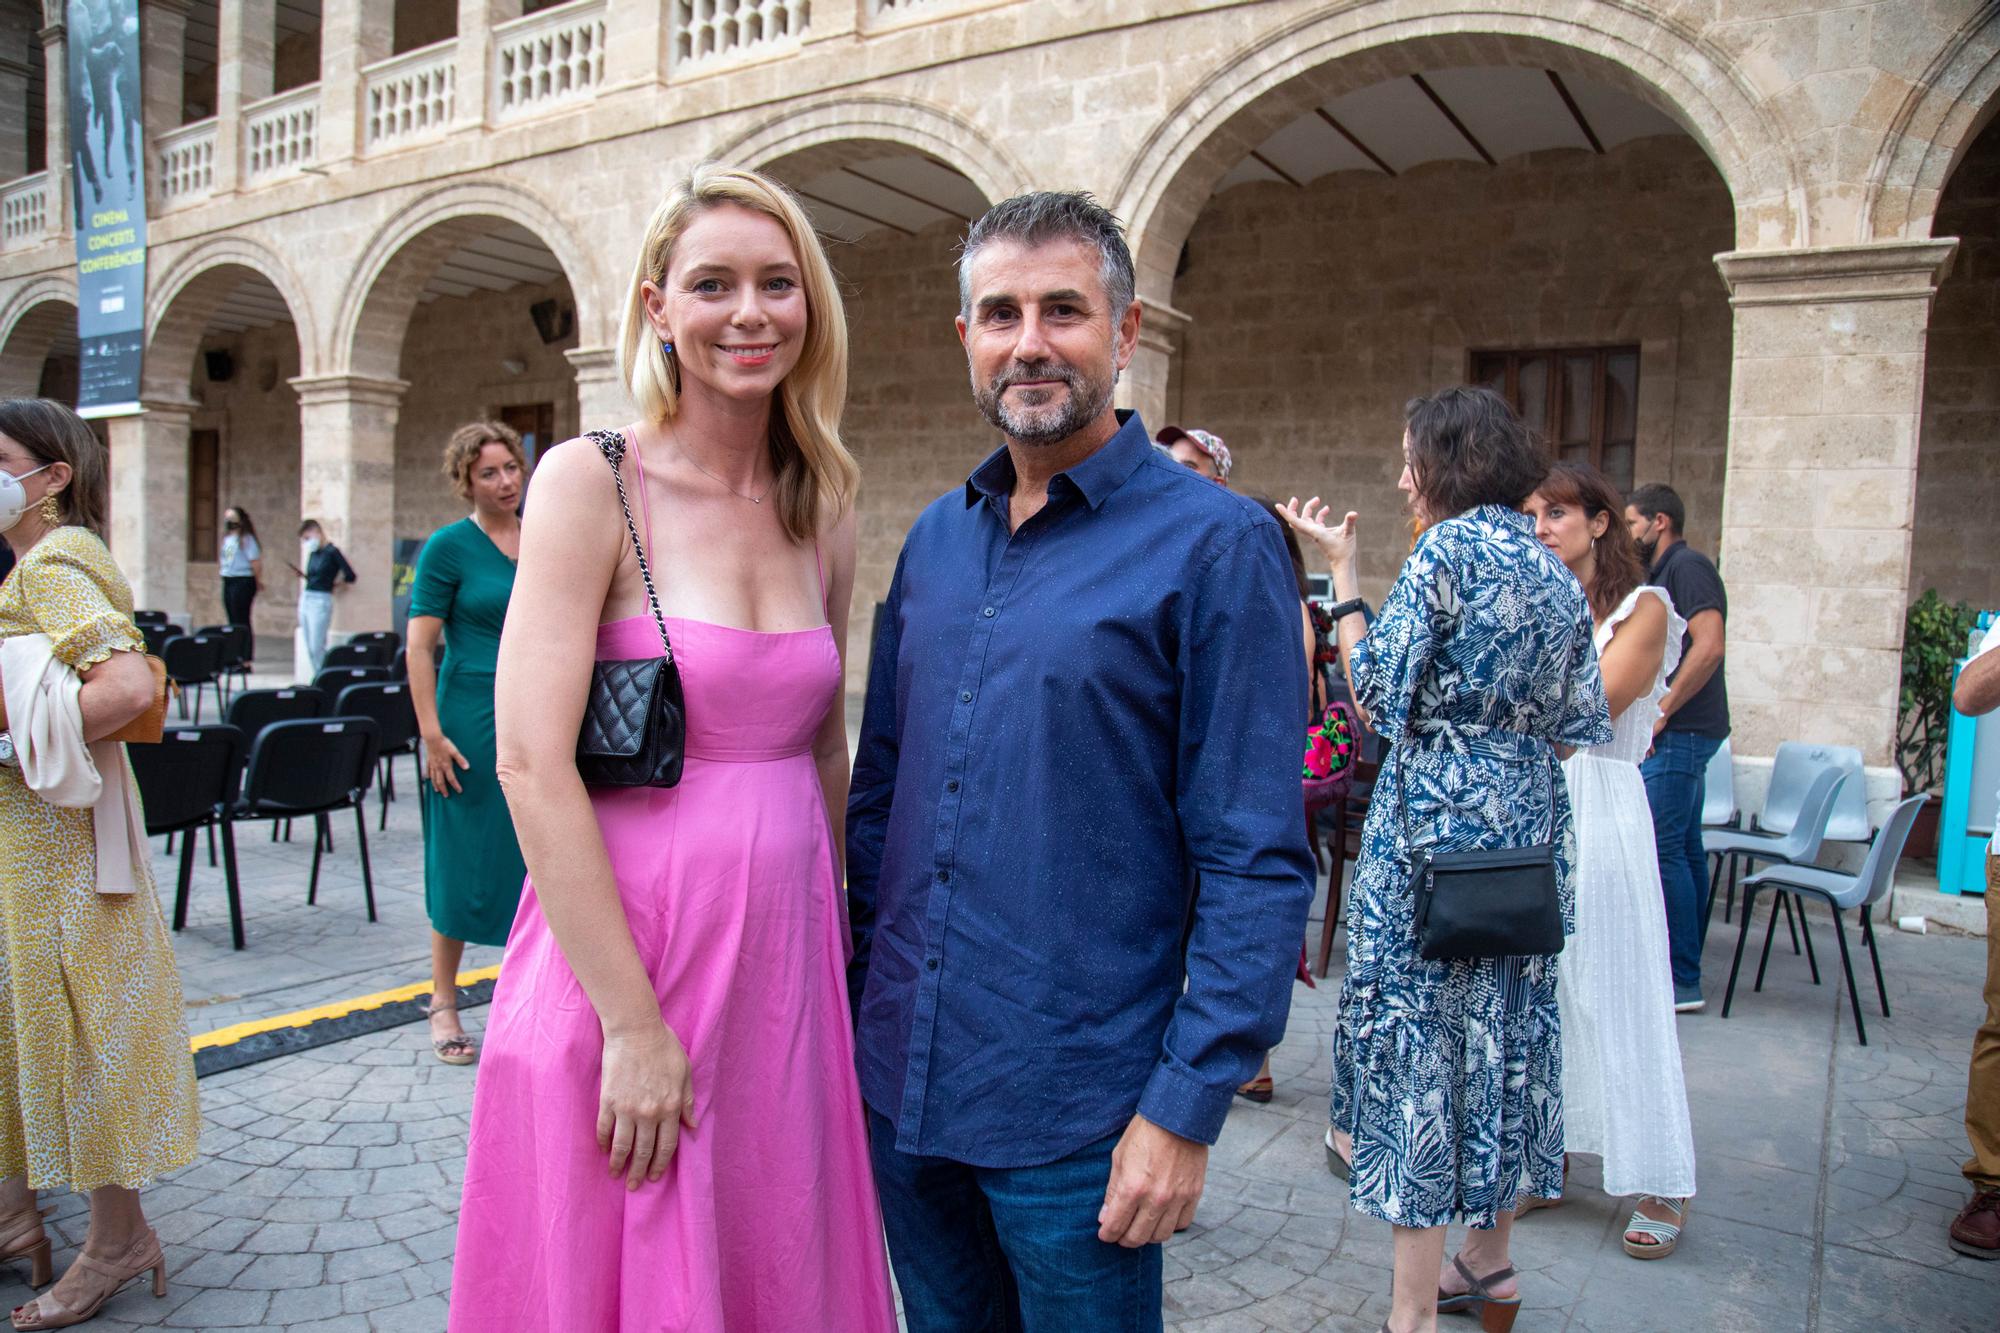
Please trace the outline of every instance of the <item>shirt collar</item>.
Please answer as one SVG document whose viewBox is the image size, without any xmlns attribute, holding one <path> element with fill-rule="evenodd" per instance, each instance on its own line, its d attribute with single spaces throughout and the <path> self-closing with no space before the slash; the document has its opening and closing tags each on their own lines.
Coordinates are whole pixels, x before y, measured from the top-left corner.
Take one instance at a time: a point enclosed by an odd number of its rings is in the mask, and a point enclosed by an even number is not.
<svg viewBox="0 0 2000 1333">
<path fill-rule="evenodd" d="M 1052 494 L 1057 481 L 1067 481 L 1094 511 L 1148 459 L 1153 447 L 1145 426 L 1136 412 L 1120 408 L 1117 412 L 1120 428 L 1113 437 L 1083 461 L 1051 479 Z M 984 500 L 1004 503 L 1011 494 L 1016 478 L 1010 453 L 1004 445 L 986 458 L 970 475 L 965 485 L 965 503 L 968 508 Z"/>
</svg>

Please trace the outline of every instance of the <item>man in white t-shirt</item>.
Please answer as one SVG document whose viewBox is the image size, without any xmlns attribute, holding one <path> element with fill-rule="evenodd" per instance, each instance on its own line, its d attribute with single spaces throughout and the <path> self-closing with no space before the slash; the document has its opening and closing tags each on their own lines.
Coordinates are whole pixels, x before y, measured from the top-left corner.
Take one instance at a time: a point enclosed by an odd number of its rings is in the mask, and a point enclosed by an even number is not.
<svg viewBox="0 0 2000 1333">
<path fill-rule="evenodd" d="M 1987 859 L 1987 974 L 1984 991 L 1986 1016 L 1974 1039 L 1964 1120 L 1973 1155 L 1962 1168 L 1975 1193 L 1950 1227 L 1950 1245 L 1956 1252 L 1983 1260 L 2000 1259 L 2000 837 L 1995 837 Z M 1973 660 L 1960 673 L 1953 693 L 1957 711 L 1974 717 L 2000 708 L 2000 638 L 2000 620 L 1985 635 Z"/>
</svg>

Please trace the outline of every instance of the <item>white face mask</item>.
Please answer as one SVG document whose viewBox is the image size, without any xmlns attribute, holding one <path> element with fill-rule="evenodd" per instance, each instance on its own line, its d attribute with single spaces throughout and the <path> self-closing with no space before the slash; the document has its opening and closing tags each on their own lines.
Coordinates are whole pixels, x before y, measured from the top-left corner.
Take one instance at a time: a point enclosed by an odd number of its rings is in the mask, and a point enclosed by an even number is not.
<svg viewBox="0 0 2000 1333">
<path fill-rule="evenodd" d="M 48 469 L 54 464 L 46 464 L 17 476 L 0 470 L 0 533 L 10 531 L 31 506 L 22 482 L 26 479 Z"/>
<path fill-rule="evenodd" d="M 301 544 L 303 552 L 309 557 L 321 547 L 322 539 L 318 537 L 308 537 L 303 539 Z"/>
</svg>

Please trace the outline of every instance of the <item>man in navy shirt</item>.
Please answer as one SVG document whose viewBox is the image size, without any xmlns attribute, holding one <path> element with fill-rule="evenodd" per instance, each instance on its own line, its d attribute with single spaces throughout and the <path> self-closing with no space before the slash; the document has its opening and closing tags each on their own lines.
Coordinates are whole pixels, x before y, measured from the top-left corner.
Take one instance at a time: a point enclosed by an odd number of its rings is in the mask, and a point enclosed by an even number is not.
<svg viewBox="0 0 2000 1333">
<path fill-rule="evenodd" d="M 1135 349 L 1140 320 L 1131 260 L 1115 218 L 1084 195 L 1030 194 L 998 204 L 970 230 L 960 259 L 961 332 L 977 405 L 1006 440 L 959 488 L 933 502 L 909 533 L 878 628 L 849 812 L 848 859 L 860 1076 L 891 1253 L 911 1333 L 979 1328 L 1140 1329 L 1161 1327 L 1161 1243 L 1191 1217 L 1233 1093 L 1281 1036 L 1314 876 L 1296 783 L 1307 699 L 1295 581 L 1274 519 L 1155 451 L 1139 418 L 1112 411 L 1112 386 Z"/>
</svg>

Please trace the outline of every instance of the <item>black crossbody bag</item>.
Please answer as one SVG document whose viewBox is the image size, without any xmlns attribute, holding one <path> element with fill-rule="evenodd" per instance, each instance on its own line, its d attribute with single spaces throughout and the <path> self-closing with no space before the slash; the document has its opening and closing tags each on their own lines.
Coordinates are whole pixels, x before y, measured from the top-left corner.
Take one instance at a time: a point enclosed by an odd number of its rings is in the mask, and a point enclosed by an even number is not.
<svg viewBox="0 0 2000 1333">
<path fill-rule="evenodd" d="M 1398 758 L 1397 795 L 1402 832 L 1410 853 L 1415 897 L 1414 926 L 1421 958 L 1428 960 L 1471 959 L 1558 954 L 1564 940 L 1554 842 L 1515 848 L 1445 852 L 1416 847 L 1410 831 L 1403 769 L 1414 747 L 1406 747 L 1406 753 Z M 1562 781 L 1553 742 L 1549 746 L 1553 782 Z M 1569 684 L 1566 678 L 1557 719 L 1558 727 L 1567 711 Z"/>
<path fill-rule="evenodd" d="M 595 430 L 587 433 L 611 466 L 624 518 L 635 550 L 651 613 L 658 627 L 664 651 L 662 657 L 594 662 L 576 753 L 577 769 L 587 787 L 673 787 L 680 781 L 684 758 L 686 719 L 682 683 L 651 576 L 645 549 L 636 528 L 622 477 L 622 459 L 626 446 L 622 432 Z"/>
</svg>

